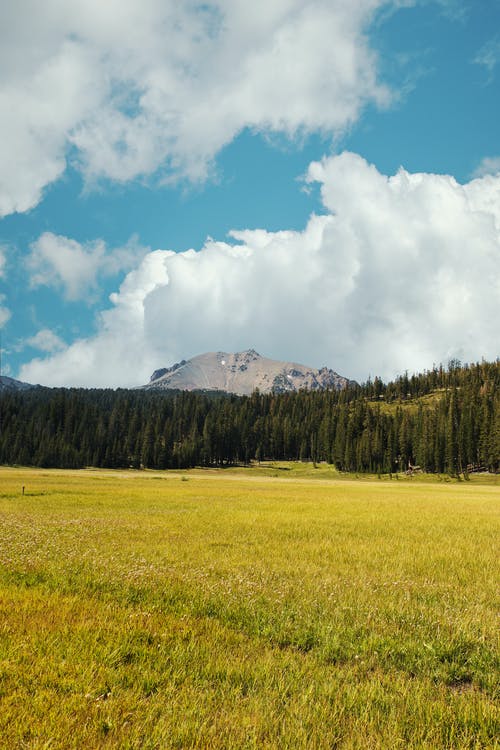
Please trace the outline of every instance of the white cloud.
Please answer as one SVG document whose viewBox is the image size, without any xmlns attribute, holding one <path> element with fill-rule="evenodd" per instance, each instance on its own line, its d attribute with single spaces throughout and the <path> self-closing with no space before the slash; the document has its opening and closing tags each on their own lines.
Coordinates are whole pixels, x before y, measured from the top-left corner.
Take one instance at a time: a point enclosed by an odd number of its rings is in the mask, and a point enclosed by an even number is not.
<svg viewBox="0 0 500 750">
<path fill-rule="evenodd" d="M 107 251 L 105 243 L 100 239 L 83 245 L 76 241 L 63 236 L 45 232 L 31 246 L 31 252 L 25 261 L 30 274 L 30 282 L 33 287 L 44 285 L 63 289 L 66 298 L 72 301 L 85 298 L 98 288 L 98 276 L 112 276 L 120 272 L 132 268 L 139 256 L 145 252 L 138 247 L 134 238 L 124 247 Z"/>
<path fill-rule="evenodd" d="M 21 369 L 37 382 L 53 385 L 110 386 L 123 386 L 136 385 L 149 378 L 152 364 L 156 359 L 151 346 L 144 333 L 144 300 L 156 287 L 168 284 L 166 260 L 174 254 L 164 251 L 155 251 L 148 254 L 137 269 L 129 273 L 122 284 L 119 293 L 110 296 L 114 307 L 101 313 L 99 321 L 99 334 L 93 338 L 78 340 L 63 350 L 46 359 L 35 358 Z"/>
<path fill-rule="evenodd" d="M 101 178 L 123 181 L 161 171 L 165 180 L 179 176 L 204 180 L 218 151 L 245 128 L 293 135 L 317 130 L 335 136 L 357 119 L 365 103 L 388 104 L 390 93 L 377 79 L 377 60 L 365 33 L 375 12 L 382 7 L 402 4 L 394 0 L 254 0 L 250 11 L 245 0 L 214 0 L 208 3 L 194 3 L 190 0 L 76 0 L 72 2 L 21 0 L 0 5 L 0 64 L 2 71 L 0 90 L 0 215 L 28 210 L 40 200 L 44 187 L 63 175 L 69 152 L 89 181 Z"/>
<path fill-rule="evenodd" d="M 474 172 L 474 177 L 482 177 L 486 175 L 496 175 L 500 173 L 500 156 L 498 157 L 484 157 Z"/>
<path fill-rule="evenodd" d="M 59 336 L 49 329 L 42 329 L 33 336 L 27 339 L 23 343 L 23 348 L 29 346 L 44 352 L 52 353 L 66 348 L 66 344 Z"/>
<path fill-rule="evenodd" d="M 6 322 L 10 319 L 11 313 L 9 309 L 2 304 L 5 300 L 5 295 L 0 294 L 0 328 L 4 326 Z M 0 279 L 4 277 L 5 273 L 5 269 L 6 257 L 4 248 L 0 245 Z"/>
<path fill-rule="evenodd" d="M 489 82 L 491 82 L 493 72 L 500 61 L 500 36 L 496 36 L 483 45 L 476 55 L 473 60 L 474 63 L 484 66 L 489 74 Z"/>
<path fill-rule="evenodd" d="M 11 313 L 9 309 L 3 305 L 5 299 L 5 295 L 0 294 L 0 328 L 2 328 L 5 324 L 11 317 Z"/>
<path fill-rule="evenodd" d="M 117 294 L 112 296 L 113 307 L 102 314 L 100 330 L 94 338 L 79 341 L 47 360 L 35 360 L 21 368 L 22 380 L 63 385 L 136 385 L 147 380 L 154 369 L 205 351 L 253 348 L 268 356 L 319 366 L 326 364 L 348 376 L 363 380 L 371 373 L 389 377 L 404 370 L 420 370 L 455 357 L 467 361 L 498 356 L 498 313 L 500 301 L 500 177 L 486 177 L 461 185 L 447 175 L 397 173 L 389 178 L 355 154 L 346 153 L 311 164 L 306 180 L 320 185 L 326 215 L 312 217 L 303 232 L 252 230 L 232 232 L 233 243 L 210 241 L 198 252 L 173 253 L 161 250 L 147 255 L 139 268 L 128 275 Z"/>
</svg>

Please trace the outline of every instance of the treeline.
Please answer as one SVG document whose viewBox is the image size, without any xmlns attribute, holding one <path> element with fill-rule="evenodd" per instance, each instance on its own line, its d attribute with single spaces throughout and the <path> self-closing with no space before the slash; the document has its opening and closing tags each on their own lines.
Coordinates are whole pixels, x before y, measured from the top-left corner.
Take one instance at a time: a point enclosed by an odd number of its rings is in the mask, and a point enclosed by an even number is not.
<svg viewBox="0 0 500 750">
<path fill-rule="evenodd" d="M 343 471 L 393 473 L 419 467 L 422 471 L 456 474 L 475 470 L 500 471 L 500 361 L 463 366 L 456 362 L 419 375 L 405 375 L 386 385 L 378 379 L 340 391 L 302 391 L 297 393 L 259 394 L 243 397 L 216 394 L 160 391 L 61 389 L 36 389 L 20 392 L 5 392 L 0 395 L 0 464 L 32 465 L 42 467 L 78 468 L 88 466 L 115 468 L 187 468 L 197 466 L 220 466 L 268 459 L 279 460 L 327 461 Z"/>
</svg>

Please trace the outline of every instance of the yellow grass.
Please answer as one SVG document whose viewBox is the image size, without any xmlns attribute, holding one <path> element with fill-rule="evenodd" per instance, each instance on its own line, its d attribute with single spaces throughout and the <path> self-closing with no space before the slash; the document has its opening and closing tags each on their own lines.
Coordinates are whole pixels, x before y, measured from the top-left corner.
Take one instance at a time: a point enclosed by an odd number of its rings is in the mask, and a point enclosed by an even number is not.
<svg viewBox="0 0 500 750">
<path fill-rule="evenodd" d="M 176 473 L 0 469 L 0 748 L 361 748 L 498 748 L 498 575 L 499 489 L 496 483 L 467 482 L 351 480 L 328 470 L 275 464 L 240 472 L 197 471 Z"/>
</svg>

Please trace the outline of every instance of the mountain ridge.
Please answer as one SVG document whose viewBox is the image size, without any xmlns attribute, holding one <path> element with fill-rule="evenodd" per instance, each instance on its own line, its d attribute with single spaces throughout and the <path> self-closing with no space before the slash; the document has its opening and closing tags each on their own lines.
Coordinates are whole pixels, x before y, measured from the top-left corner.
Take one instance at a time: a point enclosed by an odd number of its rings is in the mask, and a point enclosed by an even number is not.
<svg viewBox="0 0 500 750">
<path fill-rule="evenodd" d="M 38 387 L 38 386 L 15 379 L 8 376 L 0 375 L 0 391 L 26 390 Z"/>
</svg>

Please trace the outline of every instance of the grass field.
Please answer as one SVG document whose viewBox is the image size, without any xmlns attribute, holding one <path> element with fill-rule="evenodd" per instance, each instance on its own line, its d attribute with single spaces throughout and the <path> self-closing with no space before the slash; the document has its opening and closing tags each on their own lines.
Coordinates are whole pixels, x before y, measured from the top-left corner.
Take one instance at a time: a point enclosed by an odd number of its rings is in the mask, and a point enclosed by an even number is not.
<svg viewBox="0 0 500 750">
<path fill-rule="evenodd" d="M 384 748 L 499 748 L 498 552 L 500 487 L 496 481 L 449 482 L 419 478 L 391 481 L 342 479 L 328 469 L 275 465 L 242 472 L 197 471 L 177 473 L 0 469 L 0 748 L 107 748 L 142 749 L 163 748 Z"/>
</svg>

